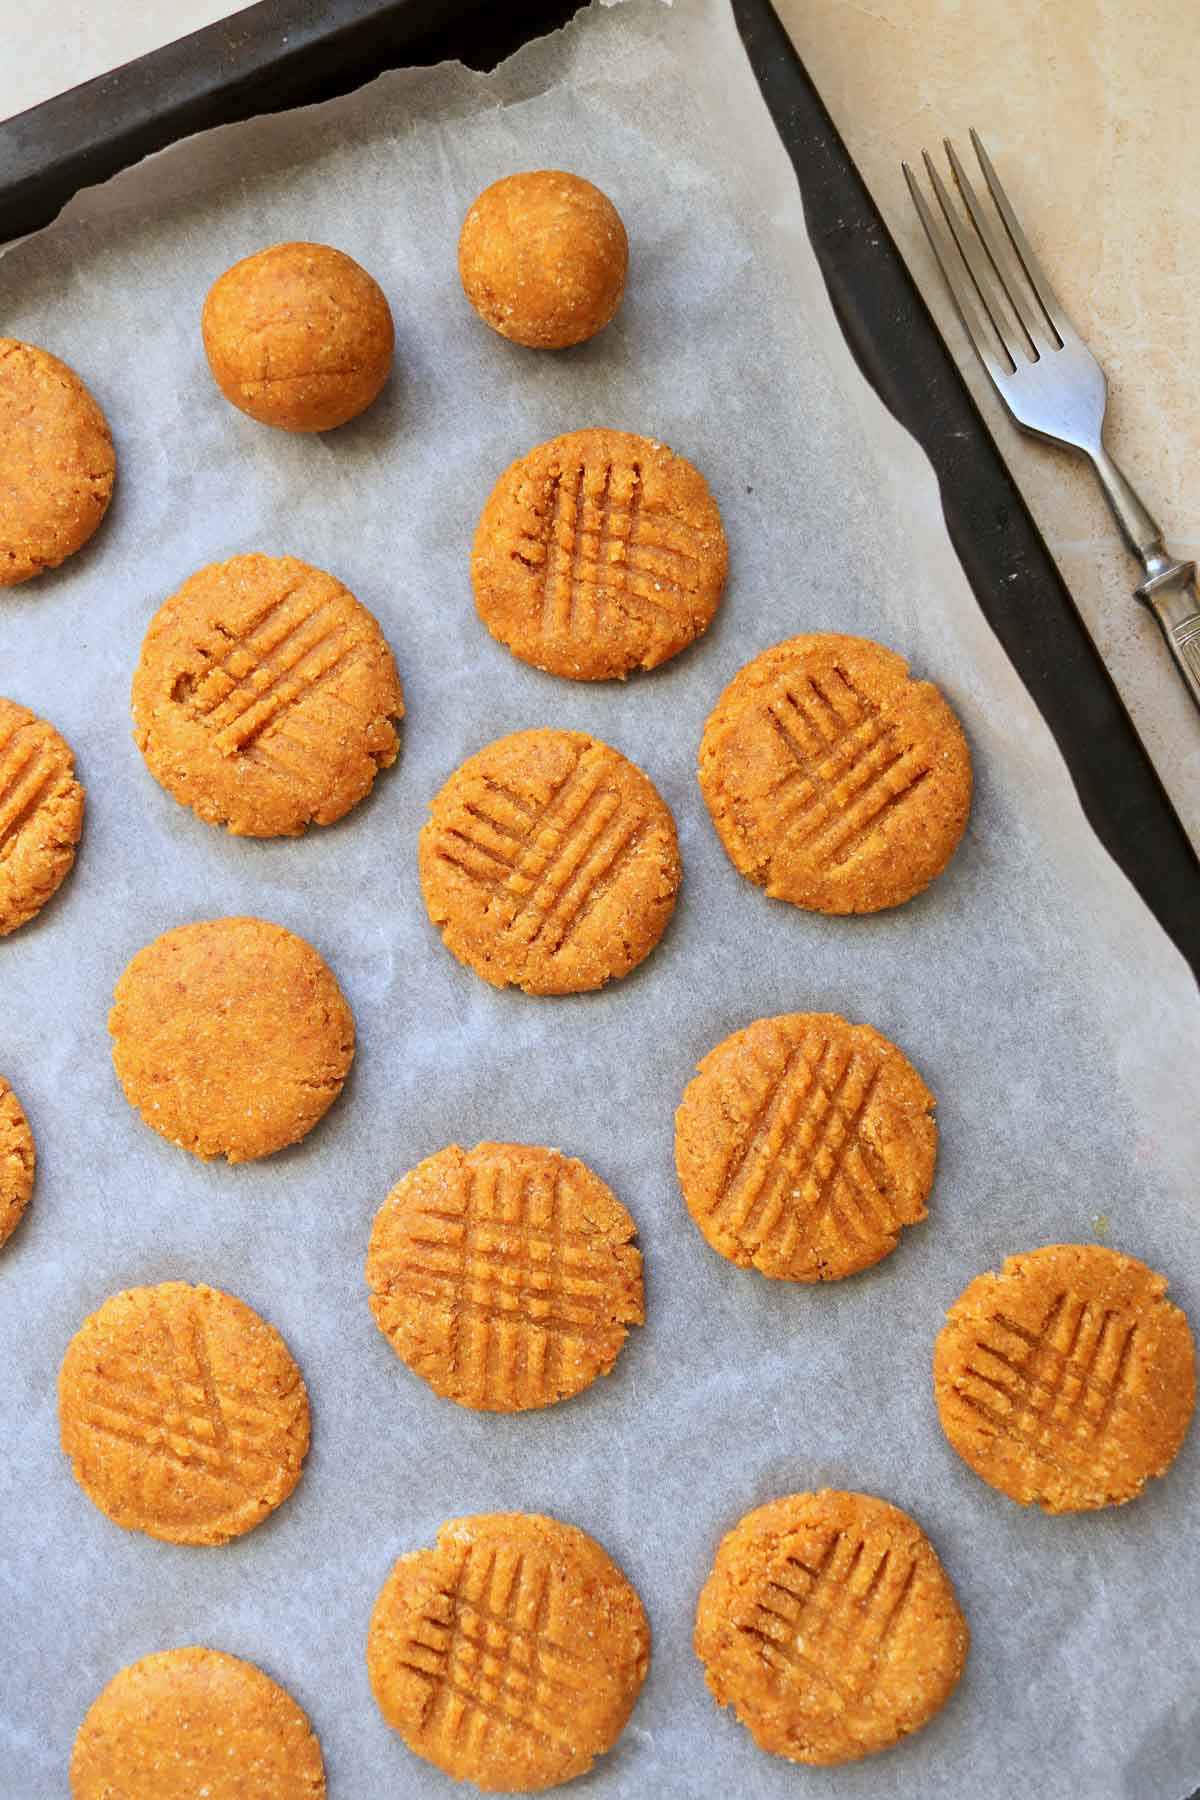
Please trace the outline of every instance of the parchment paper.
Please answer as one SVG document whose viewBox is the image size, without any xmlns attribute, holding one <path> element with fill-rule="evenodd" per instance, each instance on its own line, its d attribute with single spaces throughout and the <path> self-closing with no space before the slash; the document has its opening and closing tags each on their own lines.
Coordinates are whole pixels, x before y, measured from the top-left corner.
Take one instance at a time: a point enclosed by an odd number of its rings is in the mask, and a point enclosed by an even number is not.
<svg viewBox="0 0 1200 1800">
<path fill-rule="evenodd" d="M 645 1597 L 656 1638 L 653 1669 L 622 1743 L 578 1789 L 611 1800 L 741 1797 L 1179 1796 L 1200 1778 L 1195 1432 L 1168 1478 L 1127 1509 L 1058 1521 L 1021 1511 L 975 1478 L 942 1440 L 932 1402 L 928 1361 L 942 1312 L 972 1275 L 1015 1250 L 1097 1232 L 1169 1273 L 1176 1298 L 1200 1318 L 1195 1262 L 1197 999 L 1184 965 L 1091 835 L 1049 735 L 983 622 L 951 553 L 927 465 L 857 376 L 822 290 L 795 188 L 721 0 L 592 12 L 486 79 L 455 68 L 391 75 L 346 101 L 209 134 L 90 192 L 0 266 L 0 330 L 51 346 L 82 371 L 114 423 L 121 474 L 112 516 L 87 552 L 0 602 L 0 689 L 53 719 L 75 747 L 90 799 L 77 873 L 40 921 L 0 945 L 0 1065 L 28 1107 L 41 1158 L 32 1212 L 0 1259 L 0 1793 L 15 1800 L 61 1797 L 75 1727 L 115 1670 L 152 1649 L 198 1641 L 251 1658 L 287 1685 L 314 1717 L 335 1800 L 450 1794 L 380 1721 L 363 1667 L 366 1620 L 392 1561 L 458 1512 L 528 1507 L 574 1520 L 610 1548 Z M 873 919 L 824 920 L 766 900 L 726 863 L 694 785 L 694 756 L 707 709 L 738 666 L 786 634 L 823 627 L 865 633 L 898 647 L 946 690 L 972 737 L 979 785 L 971 824 L 951 869 L 921 900 Z M 297 842 L 241 843 L 202 825 L 153 783 L 128 736 L 128 682 L 151 611 L 198 565 L 248 549 L 293 553 L 331 569 L 380 617 L 398 656 L 409 704 L 402 761 L 345 823 Z M 439 1400 L 396 1359 L 369 1316 L 361 1271 L 371 1218 L 393 1179 L 439 1146 L 489 1136 L 560 1145 L 590 1162 L 635 1213 L 646 1258 L 648 1313 L 607 1382 L 540 1415 L 477 1416 Z M 975 1634 L 965 1680 L 945 1714 L 903 1749 L 843 1771 L 800 1771 L 764 1756 L 708 1696 L 689 1642 L 696 1596 L 722 1533 L 767 1497 L 824 1484 L 879 1492 L 916 1514 L 947 1562 Z M 940 1099 L 941 1155 L 930 1215 L 876 1271 L 823 1289 L 774 1284 L 714 1257 L 688 1219 L 672 1174 L 672 1110 L 698 1056 L 754 1016 L 812 1007 L 872 1021 L 909 1052 Z M 461 757 L 505 731 L 541 723 L 590 729 L 643 764 L 676 812 L 687 874 L 675 923 L 642 971 L 598 996 L 543 1000 L 493 992 L 444 952 L 419 901 L 414 844 L 428 799 Z M 174 1548 L 117 1530 L 78 1491 L 57 1446 L 54 1377 L 72 1331 L 114 1289 L 174 1277 L 234 1291 L 279 1325 L 303 1368 L 314 1405 L 314 1448 L 296 1496 L 250 1537 L 222 1550 Z M 722 504 L 733 555 L 727 600 L 709 637 L 651 679 L 578 687 L 521 667 L 485 634 L 470 604 L 467 553 L 481 501 L 508 460 L 554 432 L 599 422 L 658 435 L 698 462 Z M 185 919 L 244 911 L 278 920 L 317 943 L 341 979 L 358 1019 L 360 1053 L 346 1095 L 303 1147 L 250 1167 L 203 1166 L 148 1132 L 116 1088 L 103 1024 L 114 979 L 142 942 Z M 328 438 L 292 439 L 245 421 L 218 396 L 203 363 L 197 315 L 209 283 L 235 258 L 290 235 L 337 243 L 380 277 L 398 319 L 398 374 L 367 416 Z M 594 178 L 620 205 L 634 244 L 630 291 L 617 323 L 589 346 L 554 357 L 510 347 L 476 321 L 456 287 L 456 231 L 475 192 L 510 169 L 564 164 Z"/>
</svg>

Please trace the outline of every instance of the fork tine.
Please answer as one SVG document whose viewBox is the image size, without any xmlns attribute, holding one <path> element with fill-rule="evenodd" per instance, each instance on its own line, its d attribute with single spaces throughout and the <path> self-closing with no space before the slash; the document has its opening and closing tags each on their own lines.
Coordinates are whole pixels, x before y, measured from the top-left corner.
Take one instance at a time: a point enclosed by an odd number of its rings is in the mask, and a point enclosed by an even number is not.
<svg viewBox="0 0 1200 1800">
<path fill-rule="evenodd" d="M 1038 335 L 1039 328 L 1021 292 L 1021 278 L 1011 254 L 1005 250 L 980 204 L 973 186 L 951 140 L 947 136 L 943 143 L 955 181 L 1005 297 L 1025 337 L 1029 354 L 1036 359 L 1039 354 Z"/>
<path fill-rule="evenodd" d="M 968 271 L 981 305 L 1006 356 L 1013 372 L 1017 366 L 1011 331 L 1006 329 L 1006 319 L 985 261 L 970 230 L 965 227 L 929 153 L 923 150 L 922 155 L 927 175 L 951 234 Z"/>
<path fill-rule="evenodd" d="M 988 154 L 976 130 L 971 127 L 970 137 L 990 192 L 1014 249 L 1025 271 L 1049 326 L 1062 346 L 1072 329 L 1071 323 L 1060 304 L 1014 213 Z"/>
<path fill-rule="evenodd" d="M 910 165 L 903 161 L 902 166 L 911 196 L 964 327 L 987 372 L 998 388 L 1015 367 L 1010 358 L 1003 364 L 992 349 L 983 316 L 949 238 L 937 222 L 927 203 Z M 997 332 L 997 338 L 1007 358 L 1008 352 L 1002 336 Z"/>
</svg>

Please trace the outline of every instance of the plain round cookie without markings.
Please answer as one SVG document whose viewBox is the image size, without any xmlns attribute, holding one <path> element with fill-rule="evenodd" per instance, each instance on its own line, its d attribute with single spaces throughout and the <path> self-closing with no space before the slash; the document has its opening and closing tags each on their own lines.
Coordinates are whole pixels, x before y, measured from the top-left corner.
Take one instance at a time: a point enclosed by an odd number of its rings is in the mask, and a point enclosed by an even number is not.
<svg viewBox="0 0 1200 1800">
<path fill-rule="evenodd" d="M 74 865 L 77 844 L 82 832 L 85 791 L 75 777 L 73 752 L 54 727 L 21 705 L 0 696 L 0 938 L 30 921 L 56 892 Z"/>
<path fill-rule="evenodd" d="M 114 484 L 116 465 L 111 434 L 103 412 L 76 372 L 50 352 L 20 341 L 0 336 L 0 588 L 16 585 L 59 565 L 90 539 L 107 512 Z"/>
<path fill-rule="evenodd" d="M 7 1082 L 0 1076 L 0 1247 L 6 1242 L 23 1216 L 33 1192 L 36 1162 L 34 1139 L 24 1112 L 17 1097 Z"/>
<path fill-rule="evenodd" d="M 290 1495 L 299 1481 L 310 1433 L 309 1404 L 301 1373 L 279 1333 L 242 1301 L 207 1286 L 169 1282 L 117 1292 L 83 1323 L 69 1344 L 57 1379 L 61 1443 L 79 1484 L 96 1506 L 118 1525 L 172 1543 L 215 1546 L 252 1530 Z"/>
<path fill-rule="evenodd" d="M 699 757 L 699 784 L 719 835 L 734 866 L 773 897 L 825 914 L 868 913 L 903 903 L 925 888 L 947 865 L 967 825 L 972 785 L 970 755 L 961 725 L 933 684 L 911 679 L 903 657 L 867 639 L 822 632 L 793 638 L 761 653 L 730 681 L 705 725 Z"/>
<path fill-rule="evenodd" d="M 340 1094 L 354 1055 L 354 1018 L 331 970 L 310 943 L 275 924 L 246 916 L 182 925 L 156 939 L 133 958 L 117 984 L 108 1021 L 115 1070 L 128 1101 L 160 1136 L 205 1160 L 223 1154 L 234 1164 L 266 1156 L 305 1137 Z"/>
<path fill-rule="evenodd" d="M 394 764 L 400 747 L 396 724 L 404 712 L 402 689 L 391 651 L 373 615 L 334 577 L 295 558 L 248 554 L 197 571 L 156 613 L 147 631 L 132 686 L 133 735 L 153 775 L 175 798 L 211 825 L 224 825 L 235 835 L 262 837 L 300 834 L 313 822 L 326 826 L 342 817 L 370 791 L 378 771 Z"/>
<path fill-rule="evenodd" d="M 323 1800 L 326 1788 L 320 1747 L 307 1716 L 288 1692 L 251 1664 L 225 1653 L 194 1646 L 151 1654 L 119 1671 L 94 1701 L 76 1735 L 70 1766 L 71 1800 L 272 1800 Z"/>
<path fill-rule="evenodd" d="M 374 1607 L 367 1645 L 367 1669 L 380 1711 L 413 1752 L 458 1780 L 468 1780 L 486 1791 L 537 1792 L 581 1776 L 618 1740 L 636 1701 L 649 1663 L 649 1629 L 640 1597 L 604 1549 L 579 1529 L 546 1516 L 498 1512 L 451 1520 L 439 1531 L 436 1547 L 404 1555 L 395 1565 Z"/>
<path fill-rule="evenodd" d="M 497 481 L 480 518 L 471 558 L 476 608 L 490 632 L 521 660 L 547 672 L 583 682 L 623 677 L 636 669 L 650 670 L 684 649 L 708 628 L 719 604 L 729 559 L 720 513 L 699 470 L 656 440 L 607 429 L 584 429 L 545 442 L 514 462 Z"/>
</svg>

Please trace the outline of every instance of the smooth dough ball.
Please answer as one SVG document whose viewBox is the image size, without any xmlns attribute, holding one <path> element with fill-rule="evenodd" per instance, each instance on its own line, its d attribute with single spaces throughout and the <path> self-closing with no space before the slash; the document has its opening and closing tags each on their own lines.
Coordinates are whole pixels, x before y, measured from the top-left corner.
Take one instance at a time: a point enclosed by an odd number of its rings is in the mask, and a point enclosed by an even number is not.
<svg viewBox="0 0 1200 1800">
<path fill-rule="evenodd" d="M 0 589 L 16 585 L 59 565 L 90 539 L 108 510 L 117 467 L 111 433 L 103 412 L 79 376 L 66 363 L 37 346 L 0 336 Z"/>
<path fill-rule="evenodd" d="M 374 279 L 348 255 L 325 245 L 293 241 L 265 249 L 233 265 L 213 284 L 202 312 L 202 335 L 212 375 L 228 401 L 257 421 L 293 432 L 316 432 L 336 428 L 361 413 L 379 394 L 391 369 L 395 332 L 387 299 Z"/>
<path fill-rule="evenodd" d="M 560 170 L 544 170 L 510 175 L 484 190 L 466 216 L 459 242 L 459 270 L 465 293 L 481 317 L 501 335 L 530 348 L 566 348 L 592 337 L 612 320 L 624 293 L 628 263 L 628 239 L 620 215 L 608 197 L 588 181 Z"/>
</svg>

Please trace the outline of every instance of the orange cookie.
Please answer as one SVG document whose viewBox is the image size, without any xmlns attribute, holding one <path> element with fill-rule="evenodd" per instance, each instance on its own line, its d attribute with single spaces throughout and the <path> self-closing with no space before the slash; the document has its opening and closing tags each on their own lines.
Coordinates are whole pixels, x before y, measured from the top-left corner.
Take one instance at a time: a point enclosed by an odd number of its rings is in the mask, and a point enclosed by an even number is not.
<svg viewBox="0 0 1200 1800">
<path fill-rule="evenodd" d="M 588 428 L 543 443 L 511 465 L 496 484 L 481 516 L 473 545 L 472 576 L 477 608 L 489 631 L 522 660 L 542 670 L 576 680 L 623 678 L 632 670 L 654 668 L 692 643 L 712 623 L 727 572 L 727 548 L 719 510 L 697 468 L 655 440 L 612 430 Z"/>
<path fill-rule="evenodd" d="M 230 1655 L 197 1646 L 151 1654 L 121 1670 L 94 1701 L 76 1735 L 70 1768 L 72 1800 L 260 1800 L 323 1800 L 326 1790 L 320 1746 L 306 1714 L 286 1691 L 253 1665 Z"/>
<path fill-rule="evenodd" d="M 729 683 L 705 725 L 699 760 L 699 784 L 719 835 L 735 867 L 772 896 L 825 914 L 866 913 L 901 904 L 926 887 L 947 865 L 965 829 L 973 784 L 969 751 L 959 721 L 932 683 L 910 679 L 904 658 L 866 639 L 822 632 L 790 639 L 760 654 Z"/>
<path fill-rule="evenodd" d="M 134 738 L 156 780 L 209 824 L 226 825 L 232 834 L 259 837 L 300 834 L 313 821 L 324 826 L 342 817 L 369 792 L 378 771 L 395 763 L 400 745 L 396 725 L 405 710 L 394 658 L 373 615 L 334 577 L 294 558 L 250 554 L 199 570 L 158 610 L 147 631 L 132 688 Z"/>
<path fill-rule="evenodd" d="M 0 938 L 31 920 L 56 892 L 74 865 L 76 849 L 82 830 L 85 791 L 75 778 L 73 752 L 54 727 L 13 701 L 0 697 Z"/>
<path fill-rule="evenodd" d="M 1052 1245 L 1006 1259 L 1001 1274 L 985 1273 L 974 1279 L 949 1311 L 934 1352 L 934 1391 L 943 1430 L 956 1450 L 983 1479 L 1022 1505 L 1037 1501 L 1049 1514 L 1078 1511 L 1125 1503 L 1139 1494 L 1148 1479 L 1166 1473 L 1184 1440 L 1196 1401 L 1196 1351 L 1186 1315 L 1164 1298 L 1168 1281 L 1135 1259 L 1097 1245 Z"/>
<path fill-rule="evenodd" d="M 202 337 L 211 372 L 223 394 L 235 406 L 259 422 L 293 432 L 321 432 L 342 425 L 371 405 L 388 379 L 394 351 L 394 326 L 386 297 L 374 279 L 353 259 L 332 247 L 308 242 L 286 242 L 263 250 L 233 265 L 212 286 L 202 312 Z"/>
<path fill-rule="evenodd" d="M 439 1532 L 436 1548 L 407 1554 L 396 1563 L 373 1611 L 367 1649 L 368 1674 L 383 1717 L 415 1753 L 453 1777 L 490 1791 L 536 1792 L 580 1776 L 618 1740 L 632 1710 L 649 1665 L 649 1628 L 637 1592 L 598 1544 L 578 1528 L 535 1514 L 499 1513 L 450 1520 Z"/>
<path fill-rule="evenodd" d="M 467 1153 L 454 1144 L 423 1161 L 396 1185 L 375 1217 L 366 1269 L 372 1313 L 399 1356 L 440 1394 L 473 1409 L 509 1412 L 546 1406 L 581 1391 L 612 1368 L 631 1324 L 643 1323 L 643 1285 L 634 1221 L 605 1184 L 581 1162 L 550 1149 L 486 1141 Z"/>
<path fill-rule="evenodd" d="M 468 299 L 485 322 L 507 339 L 532 348 L 565 348 L 592 337 L 612 320 L 624 293 L 628 263 L 628 240 L 620 215 L 604 193 L 587 180 L 557 169 L 513 174 L 494 183 L 482 192 L 467 214 L 461 231 L 458 255 L 460 278 Z"/>
<path fill-rule="evenodd" d="M 671 813 L 644 773 L 613 749 L 583 733 L 543 729 L 520 732 L 496 741 L 463 763 L 434 798 L 419 844 L 420 880 L 427 910 L 451 953 L 494 986 L 515 985 L 534 995 L 593 990 L 633 969 L 657 944 L 673 911 L 682 871 Z"/>
<path fill-rule="evenodd" d="M 303 1379 L 281 1335 L 242 1301 L 209 1287 L 171 1282 L 117 1292 L 83 1323 L 67 1348 L 58 1379 L 60 1435 L 76 1479 L 95 1505 L 118 1525 L 175 1544 L 220 1545 L 255 1528 L 290 1495 L 298 1483 L 310 1436 L 309 1406 Z"/>
<path fill-rule="evenodd" d="M 109 505 L 115 478 L 115 458 L 110 430 L 101 409 L 77 374 L 57 357 L 33 345 L 0 336 L 0 587 L 14 586 L 58 565 L 83 546 L 97 529 Z"/>
<path fill-rule="evenodd" d="M 334 975 L 312 945 L 275 924 L 246 916 L 186 924 L 160 936 L 135 956 L 119 979 L 108 1021 L 115 1070 L 128 1101 L 160 1136 L 206 1160 L 223 1153 L 231 1164 L 260 1158 L 304 1138 L 340 1094 L 354 1055 L 354 1019 Z"/>
<path fill-rule="evenodd" d="M 687 1206 L 708 1243 L 728 1260 L 777 1278 L 802 1281 L 839 1279 L 867 1268 L 894 1249 L 903 1227 L 926 1217 L 925 1201 L 933 1180 L 937 1137 L 931 1093 L 905 1056 L 871 1025 L 851 1025 L 835 1014 L 789 1014 L 757 1021 L 720 1042 L 701 1062 L 676 1115 L 676 1167 Z"/>
<path fill-rule="evenodd" d="M 924 1726 L 948 1700 L 959 1680 L 970 1636 L 951 1583 L 929 1541 L 911 1517 L 887 1502 L 861 1494 L 825 1490 L 782 1498 L 750 1512 L 724 1539 L 699 1600 L 694 1643 L 718 1705 L 731 1705 L 760 1748 L 794 1762 L 838 1765 L 883 1750 Z"/>
<path fill-rule="evenodd" d="M 22 1107 L 8 1083 L 0 1076 L 0 1247 L 5 1243 L 23 1216 L 33 1190 L 36 1158 L 33 1137 Z"/>
</svg>

